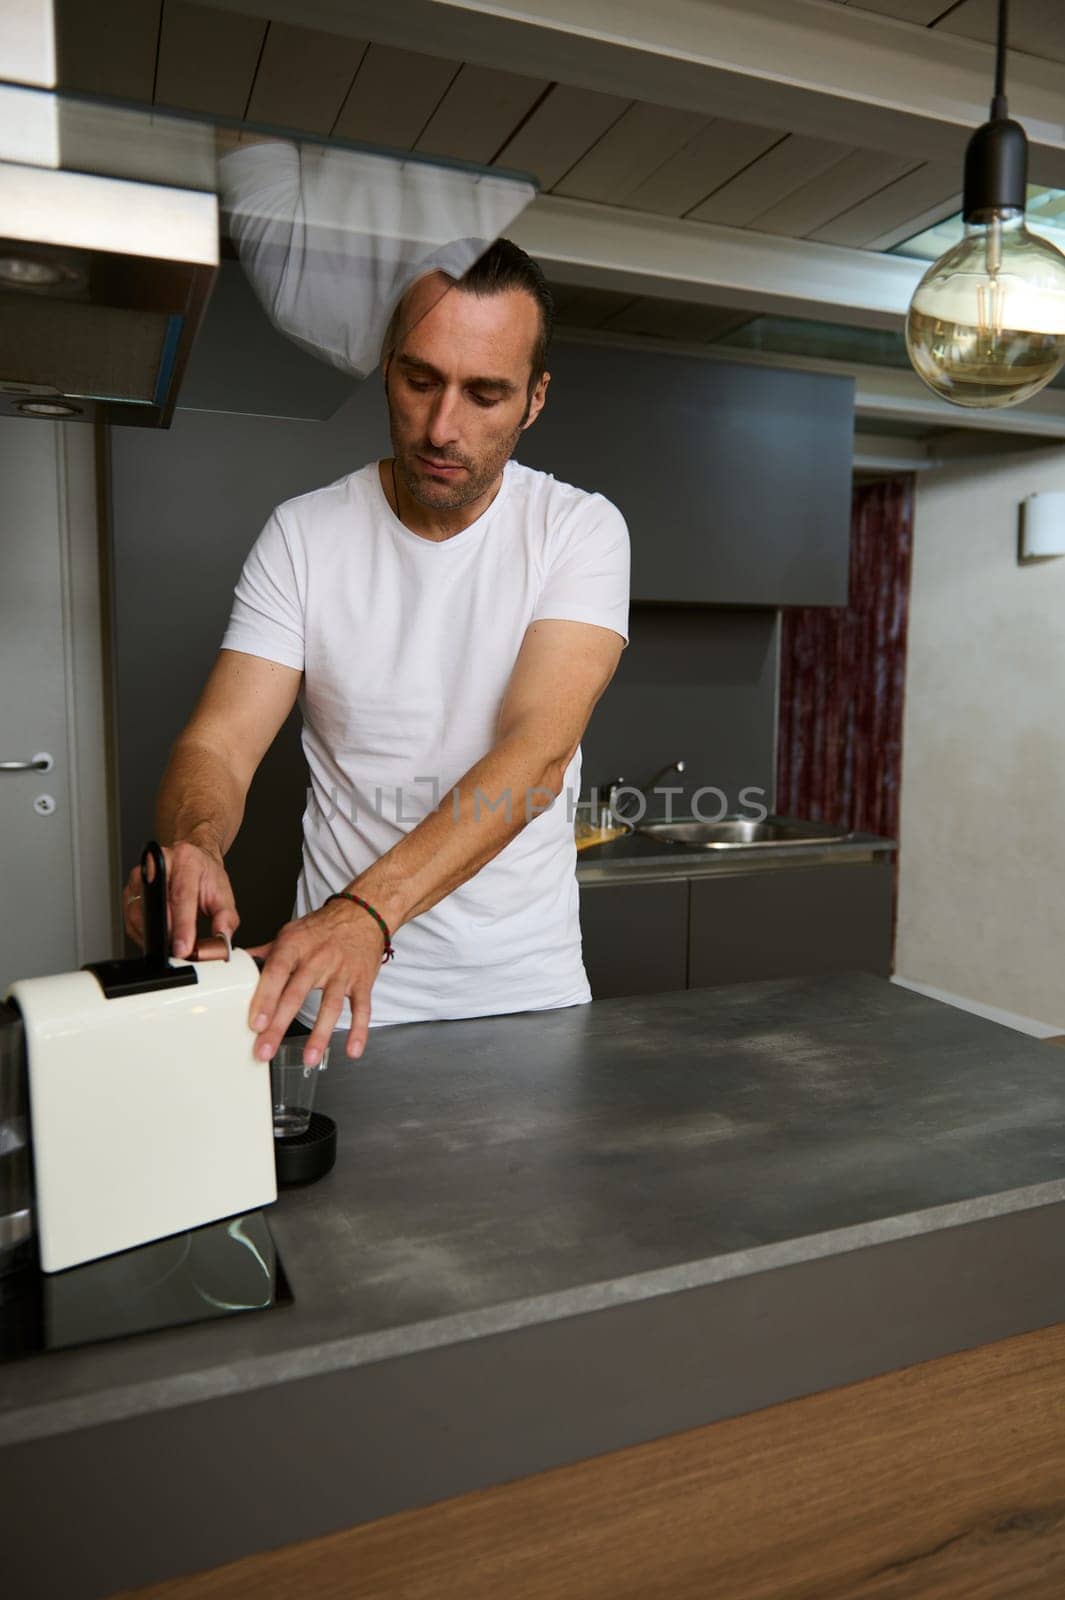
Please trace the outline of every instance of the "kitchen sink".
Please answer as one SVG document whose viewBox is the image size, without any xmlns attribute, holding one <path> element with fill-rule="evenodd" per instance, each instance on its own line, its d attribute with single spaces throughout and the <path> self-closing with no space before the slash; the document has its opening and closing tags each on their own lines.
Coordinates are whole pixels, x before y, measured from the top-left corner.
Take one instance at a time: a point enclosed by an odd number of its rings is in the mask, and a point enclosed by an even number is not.
<svg viewBox="0 0 1065 1600">
<path fill-rule="evenodd" d="M 761 821 L 738 817 L 726 817 L 716 821 L 684 819 L 636 824 L 635 832 L 654 839 L 691 848 L 723 850 L 757 847 L 779 847 L 840 841 L 849 837 L 847 830 L 827 824 L 771 816 Z"/>
</svg>

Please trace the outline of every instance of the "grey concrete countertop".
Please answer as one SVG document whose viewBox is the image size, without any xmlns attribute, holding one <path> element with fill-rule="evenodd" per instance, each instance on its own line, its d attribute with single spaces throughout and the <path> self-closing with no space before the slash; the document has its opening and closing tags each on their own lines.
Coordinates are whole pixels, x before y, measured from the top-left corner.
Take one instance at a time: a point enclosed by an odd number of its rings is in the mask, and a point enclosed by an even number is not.
<svg viewBox="0 0 1065 1600">
<path fill-rule="evenodd" d="M 316 1186 L 284 1193 L 269 1219 L 296 1298 L 293 1306 L 0 1366 L 0 1432 L 9 1524 L 33 1578 L 19 1594 L 102 1595 L 679 1430 L 1065 1318 L 1065 1053 L 873 977 L 761 982 L 506 1016 L 375 1029 L 361 1064 L 338 1061 L 322 1082 L 322 1108 L 337 1117 L 341 1145 L 335 1172 Z M 43 1551 L 31 1529 L 46 1502 L 64 1504 L 66 1539 Z M 93 1528 L 122 1505 L 123 1539 L 93 1541 Z"/>
<path fill-rule="evenodd" d="M 870 860 L 890 853 L 897 848 L 896 841 L 856 831 L 839 840 L 804 843 L 740 846 L 723 849 L 691 848 L 632 832 L 602 844 L 587 846 L 577 854 L 577 880 L 582 885 L 623 881 L 641 881 L 671 877 L 699 877 L 711 874 L 736 873 Z"/>
</svg>

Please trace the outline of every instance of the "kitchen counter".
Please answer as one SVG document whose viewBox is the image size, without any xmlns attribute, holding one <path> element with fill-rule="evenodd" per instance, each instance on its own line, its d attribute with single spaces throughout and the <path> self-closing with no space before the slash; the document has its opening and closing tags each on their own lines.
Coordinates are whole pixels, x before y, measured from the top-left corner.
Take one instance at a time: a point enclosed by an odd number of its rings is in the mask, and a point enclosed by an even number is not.
<svg viewBox="0 0 1065 1600">
<path fill-rule="evenodd" d="M 660 880 L 667 877 L 700 877 L 711 874 L 759 871 L 776 868 L 867 861 L 896 850 L 896 841 L 856 831 L 841 839 L 805 843 L 739 846 L 722 849 L 703 849 L 674 844 L 633 832 L 602 844 L 590 845 L 578 852 L 576 873 L 579 884 Z"/>
<path fill-rule="evenodd" d="M 19 1598 L 100 1596 L 766 1407 L 1065 1319 L 1065 1053 L 870 976 L 754 983 L 509 1016 L 375 1029 L 361 1064 L 336 1063 L 323 1081 L 323 1105 L 340 1123 L 338 1167 L 318 1186 L 286 1192 L 269 1217 L 296 1302 L 290 1307 L 0 1366 L 0 1467 L 4 1481 L 6 1570 L 20 1575 Z M 41 1539 L 46 1506 L 62 1506 L 61 1536 Z"/>
</svg>

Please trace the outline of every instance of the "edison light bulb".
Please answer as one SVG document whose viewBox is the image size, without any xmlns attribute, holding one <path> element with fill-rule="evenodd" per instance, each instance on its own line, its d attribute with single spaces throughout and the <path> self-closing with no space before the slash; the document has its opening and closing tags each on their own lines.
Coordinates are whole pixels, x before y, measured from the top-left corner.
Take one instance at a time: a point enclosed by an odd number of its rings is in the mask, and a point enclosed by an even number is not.
<svg viewBox="0 0 1065 1600">
<path fill-rule="evenodd" d="M 952 403 L 969 407 L 1000 408 L 1023 402 L 1045 386 L 1065 364 L 1065 258 L 1056 247 L 1025 229 L 1023 210 L 1011 208 L 981 213 L 979 220 L 966 222 L 964 239 L 929 267 L 914 293 L 906 321 L 906 345 L 915 371 L 934 392 Z"/>
</svg>

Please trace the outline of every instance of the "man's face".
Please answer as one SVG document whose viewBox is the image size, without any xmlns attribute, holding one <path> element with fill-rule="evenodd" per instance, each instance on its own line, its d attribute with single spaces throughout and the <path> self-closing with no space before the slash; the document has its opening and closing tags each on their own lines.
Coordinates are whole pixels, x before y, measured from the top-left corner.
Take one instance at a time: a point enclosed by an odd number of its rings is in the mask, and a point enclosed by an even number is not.
<svg viewBox="0 0 1065 1600">
<path fill-rule="evenodd" d="M 437 273 L 414 285 L 405 305 L 399 339 L 385 369 L 392 443 L 398 470 L 409 493 L 427 509 L 458 510 L 482 497 L 496 480 L 522 432 L 536 418 L 543 404 L 549 375 L 544 373 L 529 399 L 531 356 L 538 333 L 539 310 L 533 296 L 517 290 L 482 297 L 453 287 Z"/>
</svg>

